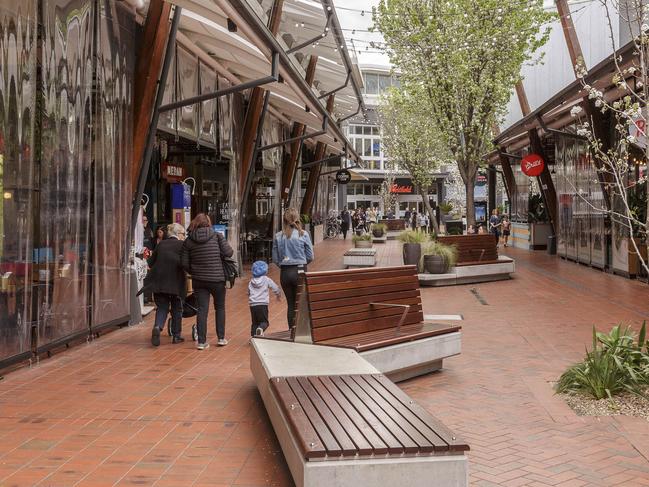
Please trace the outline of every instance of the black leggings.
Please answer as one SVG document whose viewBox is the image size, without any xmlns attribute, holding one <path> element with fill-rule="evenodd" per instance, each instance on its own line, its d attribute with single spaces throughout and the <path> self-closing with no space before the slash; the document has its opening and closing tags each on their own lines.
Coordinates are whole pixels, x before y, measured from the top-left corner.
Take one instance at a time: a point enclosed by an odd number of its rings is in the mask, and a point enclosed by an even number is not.
<svg viewBox="0 0 649 487">
<path fill-rule="evenodd" d="M 296 298 L 299 281 L 298 276 L 298 271 L 302 270 L 306 271 L 306 266 L 290 265 L 285 266 L 281 266 L 280 279 L 280 283 L 287 300 L 287 320 L 289 329 L 294 326 L 296 302 Z"/>
<path fill-rule="evenodd" d="M 210 296 L 214 298 L 215 318 L 217 335 L 218 339 L 225 339 L 225 299 L 226 293 L 225 282 L 209 282 L 193 280 L 193 287 L 198 301 L 197 322 L 198 343 L 207 343 L 207 321 L 208 317 Z"/>
</svg>

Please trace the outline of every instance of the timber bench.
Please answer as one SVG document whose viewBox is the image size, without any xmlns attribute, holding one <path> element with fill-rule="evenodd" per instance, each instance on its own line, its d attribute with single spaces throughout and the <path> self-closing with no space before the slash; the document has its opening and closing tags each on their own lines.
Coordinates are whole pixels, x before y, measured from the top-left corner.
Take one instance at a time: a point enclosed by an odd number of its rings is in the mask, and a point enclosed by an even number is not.
<svg viewBox="0 0 649 487">
<path fill-rule="evenodd" d="M 303 344 L 277 340 L 252 339 L 251 369 L 270 419 L 297 487 L 352 487 L 380 485 L 384 487 L 422 487 L 431 485 L 464 487 L 469 484 L 466 451 L 470 448 L 446 427 L 416 403 L 355 351 L 350 349 Z"/>
<path fill-rule="evenodd" d="M 354 267 L 374 267 L 376 264 L 376 254 L 377 250 L 374 248 L 351 248 L 343 254 L 343 266 L 347 268 Z"/>
<path fill-rule="evenodd" d="M 497 243 L 495 237 L 491 234 L 477 234 L 475 235 L 457 235 L 439 236 L 437 239 L 439 243 L 456 246 L 458 253 L 458 257 L 456 266 L 475 265 L 498 263 L 498 258 Z"/>
<path fill-rule="evenodd" d="M 406 227 L 407 221 L 403 219 L 382 219 L 378 221 L 381 224 L 385 224 L 388 231 L 395 231 L 402 232 Z"/>
<path fill-rule="evenodd" d="M 443 359 L 459 354 L 461 350 L 461 326 L 424 322 L 417 270 L 415 266 L 392 267 L 315 272 L 305 272 L 297 301 L 296 326 L 293 333 L 283 332 L 266 335 L 270 339 L 292 340 L 296 342 L 353 349 L 383 373 L 398 381 L 441 369 Z"/>
</svg>

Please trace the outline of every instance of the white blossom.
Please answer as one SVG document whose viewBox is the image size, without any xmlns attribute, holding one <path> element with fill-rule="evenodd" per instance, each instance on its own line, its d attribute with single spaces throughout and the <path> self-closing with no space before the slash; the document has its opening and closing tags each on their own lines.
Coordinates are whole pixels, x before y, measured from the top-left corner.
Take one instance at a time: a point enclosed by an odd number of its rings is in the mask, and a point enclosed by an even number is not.
<svg viewBox="0 0 649 487">
<path fill-rule="evenodd" d="M 575 117 L 580 114 L 583 110 L 578 104 L 571 109 L 570 114 L 573 117 Z"/>
</svg>

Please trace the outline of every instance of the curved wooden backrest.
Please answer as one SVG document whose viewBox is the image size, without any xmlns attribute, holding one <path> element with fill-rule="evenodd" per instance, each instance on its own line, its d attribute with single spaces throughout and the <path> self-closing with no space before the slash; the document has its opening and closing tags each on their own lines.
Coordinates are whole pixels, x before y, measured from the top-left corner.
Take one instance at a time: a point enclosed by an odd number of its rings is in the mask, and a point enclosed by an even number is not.
<svg viewBox="0 0 649 487">
<path fill-rule="evenodd" d="M 300 317 L 308 314 L 308 323 L 312 343 L 362 333 L 393 328 L 399 326 L 423 322 L 423 313 L 416 266 L 392 267 L 315 272 L 308 272 L 304 274 L 303 289 L 307 292 L 301 292 L 298 310 Z M 382 303 L 406 305 L 410 306 L 402 322 L 405 307 L 385 307 L 372 305 L 372 303 Z M 302 323 L 303 331 L 307 324 L 305 319 Z"/>
<path fill-rule="evenodd" d="M 498 260 L 498 254 L 495 237 L 491 234 L 477 234 L 473 235 L 457 235 L 439 236 L 436 240 L 446 245 L 455 245 L 458 251 L 458 264 L 469 263 L 478 263 L 488 261 L 490 262 Z"/>
</svg>

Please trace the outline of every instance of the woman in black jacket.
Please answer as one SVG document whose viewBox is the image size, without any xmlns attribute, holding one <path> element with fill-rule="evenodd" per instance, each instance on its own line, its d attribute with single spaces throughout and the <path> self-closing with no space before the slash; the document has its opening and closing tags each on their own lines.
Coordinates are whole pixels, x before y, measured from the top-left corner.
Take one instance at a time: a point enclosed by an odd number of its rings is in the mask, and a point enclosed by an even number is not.
<svg viewBox="0 0 649 487">
<path fill-rule="evenodd" d="M 151 269 L 147 275 L 145 285 L 152 294 L 157 307 L 151 341 L 152 345 L 160 346 L 160 334 L 163 329 L 168 315 L 171 310 L 171 319 L 172 343 L 180 343 L 184 341 L 181 335 L 182 327 L 182 304 L 186 294 L 186 277 L 180 261 L 180 254 L 186 230 L 180 225 L 175 223 L 168 226 L 167 230 L 169 237 L 158 244 L 148 260 L 148 264 Z"/>
<path fill-rule="evenodd" d="M 189 227 L 189 234 L 181 250 L 181 263 L 186 272 L 191 274 L 194 293 L 197 297 L 198 307 L 197 317 L 198 349 L 203 350 L 210 347 L 207 341 L 207 319 L 209 307 L 210 295 L 214 298 L 214 305 L 216 313 L 216 328 L 219 346 L 224 346 L 228 343 L 225 337 L 225 275 L 222 262 L 222 257 L 230 257 L 235 253 L 225 238 L 219 233 L 214 232 L 210 219 L 206 214 L 200 213 L 192 221 Z"/>
</svg>

